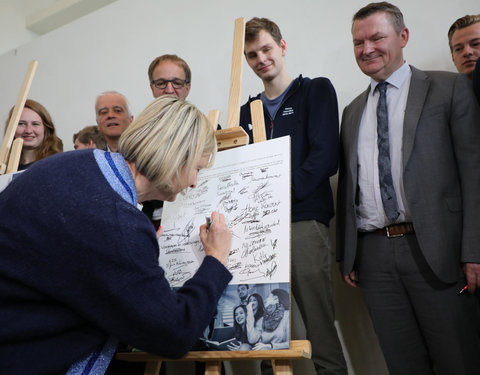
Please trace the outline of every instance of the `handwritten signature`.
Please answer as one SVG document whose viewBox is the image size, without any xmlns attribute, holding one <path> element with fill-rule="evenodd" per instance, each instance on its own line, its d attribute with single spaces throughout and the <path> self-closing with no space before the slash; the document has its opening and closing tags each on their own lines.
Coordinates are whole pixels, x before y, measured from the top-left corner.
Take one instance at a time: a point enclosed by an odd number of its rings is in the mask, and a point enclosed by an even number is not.
<svg viewBox="0 0 480 375">
<path fill-rule="evenodd" d="M 185 281 L 189 279 L 192 275 L 191 272 L 187 271 L 183 271 L 179 269 L 177 270 L 176 270 L 166 278 L 171 282 L 169 283 L 174 285 Z"/>
</svg>

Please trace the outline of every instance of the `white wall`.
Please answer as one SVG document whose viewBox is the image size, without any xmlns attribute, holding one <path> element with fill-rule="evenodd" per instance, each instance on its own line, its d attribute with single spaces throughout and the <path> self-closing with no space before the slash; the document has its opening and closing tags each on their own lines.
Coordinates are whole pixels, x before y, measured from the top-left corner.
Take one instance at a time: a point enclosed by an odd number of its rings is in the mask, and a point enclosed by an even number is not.
<svg viewBox="0 0 480 375">
<path fill-rule="evenodd" d="M 152 99 L 146 72 L 149 64 L 154 57 L 166 53 L 176 53 L 188 62 L 193 72 L 192 89 L 188 99 L 206 113 L 213 108 L 221 109 L 221 124 L 225 124 L 227 115 L 234 19 L 240 17 L 267 16 L 278 23 L 287 42 L 287 65 L 290 75 L 325 76 L 331 79 L 337 91 L 340 110 L 366 87 L 368 80 L 358 69 L 353 56 L 350 29 L 351 16 L 366 2 L 351 0 L 324 1 L 318 0 L 244 0 L 236 2 L 222 0 L 180 1 L 141 0 L 137 1 L 120 0 L 0 56 L 0 122 L 4 122 L 9 109 L 15 102 L 29 61 L 35 58 L 40 62 L 29 96 L 45 105 L 52 115 L 66 149 L 72 149 L 71 135 L 86 125 L 95 123 L 93 106 L 96 95 L 104 90 L 118 90 L 129 98 L 133 113 L 137 114 Z M 396 3 L 402 10 L 411 33 L 410 41 L 405 51 L 406 60 L 420 68 L 454 70 L 448 51 L 446 32 L 455 19 L 468 13 L 479 13 L 478 0 L 404 0 Z M 244 63 L 242 103 L 251 94 L 257 93 L 262 89 L 261 82 Z"/>
</svg>

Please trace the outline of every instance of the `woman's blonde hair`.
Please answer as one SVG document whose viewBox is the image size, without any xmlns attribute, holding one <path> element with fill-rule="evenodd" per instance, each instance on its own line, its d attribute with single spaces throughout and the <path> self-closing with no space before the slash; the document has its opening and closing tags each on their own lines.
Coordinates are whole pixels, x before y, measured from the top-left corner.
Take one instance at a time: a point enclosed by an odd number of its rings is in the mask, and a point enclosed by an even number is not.
<svg viewBox="0 0 480 375">
<path fill-rule="evenodd" d="M 120 136 L 118 151 L 128 161 L 135 163 L 137 170 L 145 176 L 158 189 L 166 191 L 180 190 L 180 172 L 184 169 L 188 176 L 192 171 L 203 154 L 211 155 L 209 167 L 213 162 L 217 149 L 216 141 L 213 127 L 205 116 L 193 105 L 172 95 L 163 95 L 151 102 Z M 175 176 L 176 186 L 172 183 Z"/>
</svg>

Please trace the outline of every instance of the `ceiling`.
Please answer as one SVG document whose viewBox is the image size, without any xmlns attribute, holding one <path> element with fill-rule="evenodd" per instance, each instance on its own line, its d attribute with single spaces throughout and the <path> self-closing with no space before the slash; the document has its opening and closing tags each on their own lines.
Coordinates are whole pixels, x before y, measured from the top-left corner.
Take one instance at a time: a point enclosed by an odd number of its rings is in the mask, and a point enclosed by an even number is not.
<svg viewBox="0 0 480 375">
<path fill-rule="evenodd" d="M 41 10 L 49 7 L 59 0 L 2 0 L 0 3 L 7 4 L 11 7 L 16 9 L 20 12 L 26 17 L 31 15 Z"/>
<path fill-rule="evenodd" d="M 18 47 L 37 37 L 73 21 L 117 0 L 0 0 L 0 54 Z"/>
</svg>

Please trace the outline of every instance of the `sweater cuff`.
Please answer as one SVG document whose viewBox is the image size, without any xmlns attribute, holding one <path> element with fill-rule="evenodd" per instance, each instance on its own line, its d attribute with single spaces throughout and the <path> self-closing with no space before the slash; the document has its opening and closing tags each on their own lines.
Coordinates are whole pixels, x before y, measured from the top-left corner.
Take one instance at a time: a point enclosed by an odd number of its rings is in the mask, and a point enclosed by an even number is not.
<svg viewBox="0 0 480 375">
<path fill-rule="evenodd" d="M 205 257 L 202 263 L 197 271 L 197 274 L 202 276 L 208 279 L 217 278 L 219 283 L 224 283 L 224 288 L 230 282 L 232 278 L 232 274 L 228 270 L 221 262 L 214 257 L 209 255 Z"/>
</svg>

